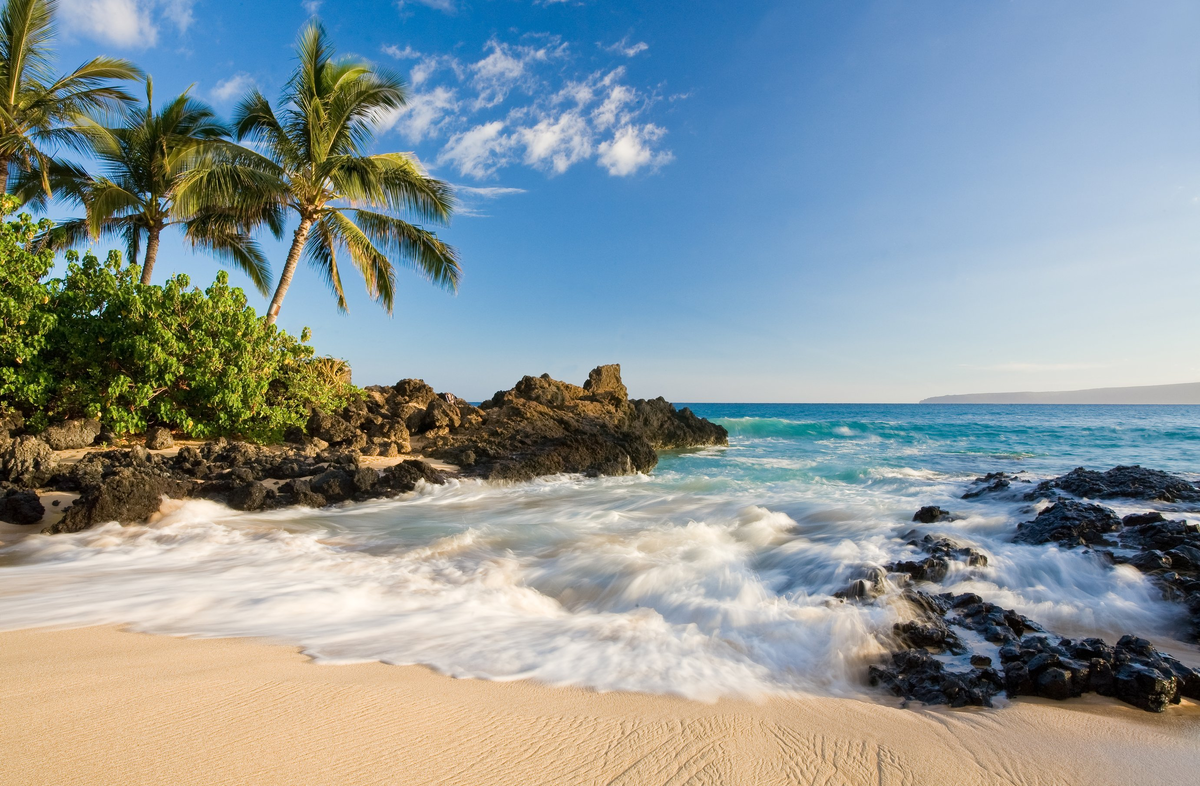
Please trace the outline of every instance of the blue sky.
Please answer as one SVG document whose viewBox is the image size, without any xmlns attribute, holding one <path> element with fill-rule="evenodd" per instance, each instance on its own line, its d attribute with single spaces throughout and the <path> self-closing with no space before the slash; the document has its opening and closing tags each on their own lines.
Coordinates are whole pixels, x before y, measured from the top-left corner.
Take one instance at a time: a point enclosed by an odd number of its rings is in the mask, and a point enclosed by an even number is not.
<svg viewBox="0 0 1200 786">
<path fill-rule="evenodd" d="M 292 44 L 305 19 L 318 14 L 340 48 L 399 71 L 410 82 L 411 105 L 381 126 L 377 149 L 414 151 L 434 174 L 462 187 L 464 211 L 441 235 L 460 249 L 466 273 L 460 293 L 450 296 L 403 270 L 394 315 L 389 317 L 349 281 L 350 314 L 340 315 L 316 274 L 301 267 L 279 318 L 289 331 L 311 325 L 318 350 L 348 359 L 360 385 L 415 376 L 474 400 L 531 373 L 581 381 L 594 364 L 620 361 L 632 393 L 688 401 L 907 401 L 947 393 L 1200 381 L 1200 22 L 1200 5 L 1193 2 L 693 2 L 454 0 L 342 2 L 175 0 L 61 0 L 63 68 L 99 53 L 129 56 L 153 74 L 158 97 L 189 87 L 226 114 L 249 84 L 274 98 L 292 66 Z M 205 284 L 217 267 L 171 239 L 160 254 L 156 279 L 181 270 Z M 278 271 L 287 249 L 267 243 Z"/>
</svg>

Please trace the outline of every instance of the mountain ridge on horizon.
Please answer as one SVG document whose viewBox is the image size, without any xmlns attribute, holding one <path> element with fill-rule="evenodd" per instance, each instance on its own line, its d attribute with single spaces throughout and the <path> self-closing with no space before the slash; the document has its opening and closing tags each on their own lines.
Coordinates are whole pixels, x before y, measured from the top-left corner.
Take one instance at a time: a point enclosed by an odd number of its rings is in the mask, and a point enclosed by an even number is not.
<svg viewBox="0 0 1200 786">
<path fill-rule="evenodd" d="M 921 399 L 920 404 L 1098 404 L 1129 405 L 1146 404 L 1169 405 L 1200 405 L 1200 382 L 1163 385 L 1096 388 L 1067 391 L 1017 392 L 944 395 Z"/>
</svg>

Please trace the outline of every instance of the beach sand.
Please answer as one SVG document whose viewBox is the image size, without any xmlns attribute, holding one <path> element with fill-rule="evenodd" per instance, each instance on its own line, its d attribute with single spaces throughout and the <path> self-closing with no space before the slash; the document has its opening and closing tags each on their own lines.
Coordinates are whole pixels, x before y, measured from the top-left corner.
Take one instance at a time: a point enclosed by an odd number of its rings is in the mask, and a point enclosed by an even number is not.
<svg viewBox="0 0 1200 786">
<path fill-rule="evenodd" d="M 774 784 L 1195 783 L 1200 767 L 1200 706 L 1187 702 L 1159 716 L 1096 697 L 1065 704 L 1026 699 L 999 710 L 904 709 L 851 699 L 806 698 L 700 703 L 665 696 L 595 692 L 523 682 L 504 683 L 451 679 L 420 667 L 377 664 L 316 665 L 294 648 L 244 639 L 180 639 L 97 627 L 63 631 L 39 630 L 0 633 L 0 784 L 137 784 L 338 784 Z"/>
</svg>

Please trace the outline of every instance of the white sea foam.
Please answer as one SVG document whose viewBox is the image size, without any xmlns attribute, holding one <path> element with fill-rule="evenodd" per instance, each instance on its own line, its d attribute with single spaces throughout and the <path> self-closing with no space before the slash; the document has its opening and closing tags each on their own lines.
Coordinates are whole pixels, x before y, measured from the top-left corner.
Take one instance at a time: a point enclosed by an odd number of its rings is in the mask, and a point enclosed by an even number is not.
<svg viewBox="0 0 1200 786">
<path fill-rule="evenodd" d="M 772 432 L 666 460 L 654 476 L 600 479 L 557 477 L 507 486 L 465 481 L 426 487 L 402 498 L 318 511 L 298 509 L 243 515 L 206 501 L 177 504 L 148 526 L 107 526 L 76 534 L 26 537 L 0 549 L 0 629 L 118 623 L 144 631 L 193 636 L 259 636 L 299 645 L 321 662 L 380 661 L 426 664 L 451 675 L 492 679 L 535 678 L 549 683 L 679 694 L 705 700 L 724 695 L 757 696 L 784 691 L 852 693 L 861 691 L 865 664 L 884 653 L 889 632 L 904 610 L 896 589 L 874 604 L 845 603 L 832 596 L 873 566 L 916 556 L 907 531 L 944 532 L 989 552 L 987 568 L 955 563 L 944 589 L 975 592 L 1068 635 L 1114 636 L 1131 631 L 1166 637 L 1179 628 L 1180 611 L 1133 569 L 1107 567 L 1085 551 L 1017 545 L 1010 541 L 1016 522 L 1034 516 L 1037 508 L 1014 497 L 962 501 L 965 472 L 911 459 L 912 445 L 878 447 L 856 439 L 840 443 L 888 459 L 871 461 L 824 446 L 829 428 L 781 420 L 780 429 L 805 429 L 806 451 L 795 451 Z M 922 528 L 908 520 L 922 504 L 939 504 L 964 514 L 962 519 Z"/>
</svg>

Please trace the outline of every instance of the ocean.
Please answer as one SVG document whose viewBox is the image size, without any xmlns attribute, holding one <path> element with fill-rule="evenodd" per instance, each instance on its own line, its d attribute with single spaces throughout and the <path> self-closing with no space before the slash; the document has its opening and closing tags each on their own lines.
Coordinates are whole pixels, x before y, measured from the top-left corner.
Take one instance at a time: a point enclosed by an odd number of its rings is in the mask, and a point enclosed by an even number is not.
<svg viewBox="0 0 1200 786">
<path fill-rule="evenodd" d="M 1131 566 L 1111 567 L 1088 551 L 1012 544 L 1015 527 L 1042 507 L 1013 496 L 961 499 L 973 478 L 988 472 L 1020 473 L 1032 483 L 1083 466 L 1103 470 L 1119 464 L 1140 464 L 1200 480 L 1200 407 L 692 404 L 692 410 L 729 428 L 730 446 L 665 454 L 650 475 L 594 479 L 564 476 L 506 485 L 457 480 L 397 498 L 322 510 L 295 509 L 244 515 L 203 500 L 181 503 L 152 526 L 106 526 L 66 536 L 0 534 L 0 629 L 109 623 L 165 635 L 259 637 L 300 646 L 317 661 L 424 664 L 449 675 L 673 694 L 701 700 L 795 692 L 866 697 L 865 667 L 885 655 L 891 626 L 900 619 L 895 589 L 872 603 L 843 602 L 833 595 L 875 565 L 916 556 L 911 531 L 945 533 L 988 553 L 985 568 L 955 563 L 942 591 L 971 591 L 1066 635 L 1097 635 L 1111 640 L 1128 631 L 1152 637 L 1162 649 L 1194 658 L 1196 648 L 1172 638 L 1182 627 L 1182 612 Z M 954 522 L 917 526 L 911 516 L 922 505 L 939 505 L 963 517 Z M 1175 518 L 1200 518 L 1195 507 L 1155 505 Z M 1147 503 L 1107 502 L 1120 514 L 1149 510 Z"/>
</svg>

